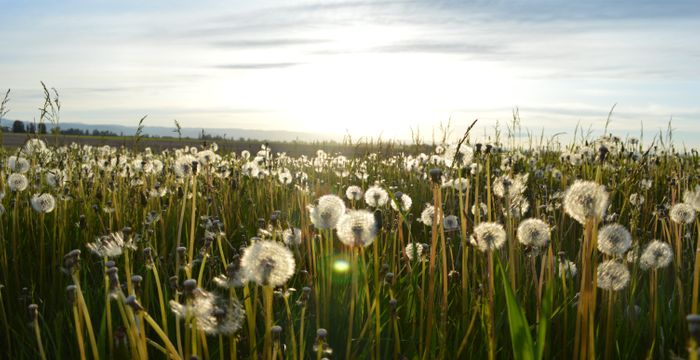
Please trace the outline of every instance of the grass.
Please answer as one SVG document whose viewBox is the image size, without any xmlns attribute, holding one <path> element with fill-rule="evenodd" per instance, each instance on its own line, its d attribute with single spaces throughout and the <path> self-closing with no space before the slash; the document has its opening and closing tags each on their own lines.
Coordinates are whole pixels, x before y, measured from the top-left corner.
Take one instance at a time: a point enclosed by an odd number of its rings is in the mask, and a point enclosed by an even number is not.
<svg viewBox="0 0 700 360">
<path fill-rule="evenodd" d="M 203 156 L 205 148 L 147 153 L 130 147 L 112 148 L 67 145 L 41 152 L 5 147 L 0 152 L 4 212 L 0 217 L 0 345 L 12 359 L 73 359 L 168 358 L 243 359 L 263 356 L 267 359 L 343 358 L 408 359 L 463 358 L 619 358 L 623 359 L 691 357 L 687 349 L 692 340 L 685 318 L 697 310 L 699 220 L 680 226 L 669 219 L 667 211 L 698 184 L 700 164 L 697 152 L 676 153 L 668 143 L 645 149 L 633 139 L 606 138 L 577 144 L 503 148 L 496 140 L 487 147 L 465 137 L 459 147 L 474 150 L 468 162 L 452 162 L 436 147 L 406 147 L 389 155 L 382 144 L 354 146 L 352 156 L 311 152 L 306 157 L 291 157 L 266 148 L 248 158 L 221 149 L 210 161 L 200 157 L 195 174 L 174 172 L 178 159 L 189 151 Z M 614 221 L 626 227 L 640 251 L 655 238 L 673 247 L 673 265 L 648 272 L 626 254 L 618 258 L 630 272 L 629 284 L 615 292 L 596 287 L 596 265 L 611 258 L 595 248 L 598 227 Z M 213 278 L 237 267 L 243 249 L 254 241 L 282 241 L 282 231 L 292 227 L 301 228 L 302 244 L 288 246 L 296 263 L 293 275 L 277 287 L 249 282 L 227 290 L 217 287 Z M 366 247 L 349 247 L 338 241 L 338 230 L 315 228 L 307 206 L 326 193 L 343 197 L 347 208 L 373 211 L 380 223 L 373 243 Z M 206 333 L 195 314 L 177 318 L 168 303 L 192 304 L 201 291 L 238 303 L 245 315 L 236 334 Z M 563 210 L 563 194 L 577 178 L 604 184 L 610 199 L 606 215 L 581 225 Z M 345 188 L 355 184 L 366 190 L 375 183 L 387 191 L 391 202 L 397 190 L 411 197 L 413 205 L 408 211 L 395 211 L 387 204 L 376 207 L 345 199 Z M 513 198 L 494 195 L 494 180 L 501 175 L 513 178 L 518 174 L 529 174 L 522 194 L 529 206 L 523 215 L 507 211 Z M 551 239 L 545 248 L 530 249 L 516 240 L 516 230 L 521 220 L 532 217 L 544 220 L 551 227 Z M 483 221 L 504 224 L 505 242 L 501 248 L 483 252 L 470 243 L 474 227 Z M 107 258 L 90 253 L 87 244 L 119 230 L 133 247 L 123 246 L 121 255 Z M 28 189 L 12 192 L 8 183 L 10 155 L 26 158 Z M 30 205 L 33 194 L 52 193 L 56 206 L 48 213 L 39 213 Z M 569 259 L 579 267 L 577 276 L 561 276 L 558 261 Z M 407 244 L 427 244 L 426 252 L 409 260 L 405 251 Z M 435 206 L 431 226 L 419 221 L 426 203 Z M 446 230 L 442 218 L 457 214 L 458 228 Z M 47 180 L 49 170 L 66 175 L 59 185 Z M 294 178 L 288 185 L 275 175 L 287 168 Z M 464 188 L 444 183 L 457 178 L 467 178 Z M 642 204 L 629 204 L 632 193 L 645 197 Z M 601 145 L 609 150 L 604 160 L 598 155 Z M 485 213 L 471 211 L 483 203 Z"/>
</svg>

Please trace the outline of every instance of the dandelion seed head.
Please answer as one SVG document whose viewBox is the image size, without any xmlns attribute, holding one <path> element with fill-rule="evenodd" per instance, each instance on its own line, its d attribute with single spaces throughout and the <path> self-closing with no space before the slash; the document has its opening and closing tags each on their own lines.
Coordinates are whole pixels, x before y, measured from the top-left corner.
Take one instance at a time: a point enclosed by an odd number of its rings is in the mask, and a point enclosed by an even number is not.
<svg viewBox="0 0 700 360">
<path fill-rule="evenodd" d="M 498 197 L 503 198 L 507 196 L 513 198 L 511 197 L 519 196 L 523 194 L 527 188 L 527 182 L 529 174 L 520 174 L 513 177 L 505 175 L 500 176 L 494 179 L 493 186 L 492 190 L 494 195 Z"/>
<path fill-rule="evenodd" d="M 453 215 L 449 215 L 444 218 L 443 224 L 445 232 L 454 231 L 458 229 L 459 229 L 459 220 L 457 216 Z"/>
<path fill-rule="evenodd" d="M 540 248 L 546 246 L 550 239 L 550 233 L 551 231 L 549 225 L 540 219 L 532 218 L 522 221 L 518 227 L 517 232 L 517 238 L 520 243 L 526 246 Z"/>
<path fill-rule="evenodd" d="M 337 230 L 338 237 L 341 242 L 348 246 L 355 247 L 364 247 L 369 245 L 374 241 L 377 234 L 378 227 L 373 213 L 365 210 L 352 210 L 345 214 L 341 217 L 338 223 Z"/>
<path fill-rule="evenodd" d="M 571 278 L 575 277 L 577 273 L 577 267 L 575 263 L 566 259 L 559 259 L 558 262 L 558 274 L 560 277 Z"/>
<path fill-rule="evenodd" d="M 424 209 L 421 213 L 420 220 L 418 220 L 424 224 L 424 225 L 428 226 L 432 226 L 435 215 L 435 209 L 433 205 L 427 204 L 426 205 Z"/>
<path fill-rule="evenodd" d="M 295 260 L 293 254 L 287 247 L 277 242 L 262 240 L 253 243 L 245 249 L 241 258 L 241 270 L 245 279 L 256 283 L 260 285 L 268 285 L 274 287 L 283 285 L 294 274 L 295 268 Z"/>
<path fill-rule="evenodd" d="M 390 201 L 391 208 L 395 210 L 395 211 L 399 211 L 399 207 L 397 204 L 397 202 L 400 206 L 400 211 L 404 212 L 408 212 L 410 209 L 412 205 L 412 201 L 411 197 L 404 193 L 396 193 L 395 195 L 396 201 Z"/>
<path fill-rule="evenodd" d="M 694 209 L 691 205 L 684 203 L 678 203 L 673 206 L 669 212 L 669 216 L 672 221 L 678 224 L 684 224 L 686 225 L 692 223 L 695 219 L 696 214 Z"/>
<path fill-rule="evenodd" d="M 501 224 L 492 222 L 482 222 L 474 228 L 474 232 L 470 238 L 470 242 L 475 245 L 482 252 L 498 250 L 504 245 L 506 238 L 505 230 Z"/>
<path fill-rule="evenodd" d="M 380 187 L 375 185 L 367 189 L 364 196 L 367 205 L 373 207 L 380 207 L 386 205 L 389 199 L 387 191 Z"/>
<path fill-rule="evenodd" d="M 451 167 L 464 167 L 472 164 L 474 151 L 471 147 L 465 144 L 458 144 L 454 143 L 447 146 L 444 151 L 443 158 L 446 166 Z"/>
<path fill-rule="evenodd" d="M 290 246 L 297 246 L 301 244 L 302 240 L 302 236 L 301 229 L 297 228 L 288 228 L 290 229 L 285 229 L 282 235 L 283 240 L 286 245 Z"/>
<path fill-rule="evenodd" d="M 594 182 L 588 181 L 577 180 L 568 189 L 564 197 L 564 209 L 566 213 L 580 223 L 585 224 L 587 220 L 592 219 L 600 220 L 604 216 L 608 203 L 608 194 L 605 189 L 605 187 Z"/>
<path fill-rule="evenodd" d="M 193 155 L 186 154 L 177 158 L 174 165 L 173 169 L 175 173 L 178 177 L 185 177 L 189 176 L 193 174 L 195 170 L 195 165 L 192 165 L 199 162 Z"/>
<path fill-rule="evenodd" d="M 346 211 L 345 205 L 343 201 L 340 197 L 333 195 L 323 195 L 318 200 L 318 204 L 314 206 L 312 204 L 308 207 L 312 223 L 319 229 L 331 229 L 336 227 L 340 218 Z"/>
<path fill-rule="evenodd" d="M 132 250 L 136 248 L 131 240 L 125 242 L 123 232 L 116 232 L 100 237 L 94 242 L 86 244 L 87 248 L 96 255 L 100 257 L 105 257 L 112 258 L 120 256 L 122 253 L 124 248 L 132 249 Z"/>
<path fill-rule="evenodd" d="M 30 201 L 32 207 L 36 212 L 43 213 L 49 213 L 53 211 L 55 207 L 55 198 L 51 194 L 47 193 L 41 194 L 34 194 Z"/>
<path fill-rule="evenodd" d="M 631 205 L 635 206 L 639 206 L 645 203 L 645 197 L 642 195 L 638 193 L 634 193 L 630 195 L 629 200 Z"/>
<path fill-rule="evenodd" d="M 654 240 L 649 243 L 639 258 L 640 266 L 643 270 L 656 269 L 667 267 L 673 259 L 673 252 L 669 244 L 658 240 Z"/>
<path fill-rule="evenodd" d="M 347 198 L 347 199 L 355 201 L 361 200 L 363 196 L 363 192 L 360 187 L 355 185 L 352 185 L 347 188 L 345 193 Z"/>
<path fill-rule="evenodd" d="M 599 251 L 607 255 L 614 256 L 622 256 L 629 250 L 632 244 L 632 237 L 628 230 L 623 226 L 619 224 L 609 224 L 602 227 L 598 232 L 597 247 Z"/>
<path fill-rule="evenodd" d="M 426 245 L 421 243 L 414 242 L 408 244 L 405 248 L 405 253 L 409 261 L 417 260 L 422 261 L 426 261 L 426 256 L 425 251 L 427 247 Z"/>
<path fill-rule="evenodd" d="M 599 264 L 597 271 L 597 286 L 602 289 L 616 291 L 624 289 L 628 285 L 630 278 L 630 273 L 625 265 L 615 260 L 609 260 Z"/>
<path fill-rule="evenodd" d="M 30 166 L 30 162 L 26 159 L 22 157 L 14 156 L 15 155 L 8 157 L 7 161 L 6 166 L 9 171 L 17 173 L 25 173 L 29 170 Z"/>
<path fill-rule="evenodd" d="M 41 153 L 47 149 L 46 143 L 42 140 L 37 138 L 31 138 L 25 142 L 22 148 L 22 153 L 30 156 L 37 153 Z"/>
<path fill-rule="evenodd" d="M 691 206 L 696 212 L 700 210 L 700 185 L 696 185 L 696 187 L 692 190 L 687 190 L 683 195 L 683 202 Z"/>
<path fill-rule="evenodd" d="M 29 183 L 25 175 L 18 173 L 13 173 L 8 176 L 7 181 L 8 186 L 12 192 L 19 192 L 23 191 L 28 187 Z"/>
</svg>

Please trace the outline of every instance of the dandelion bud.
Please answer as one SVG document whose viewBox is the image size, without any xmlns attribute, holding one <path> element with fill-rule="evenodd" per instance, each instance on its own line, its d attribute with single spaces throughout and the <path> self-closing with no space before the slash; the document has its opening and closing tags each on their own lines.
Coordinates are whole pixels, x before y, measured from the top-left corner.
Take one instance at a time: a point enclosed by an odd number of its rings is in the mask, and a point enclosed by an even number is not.
<svg viewBox="0 0 700 360">
<path fill-rule="evenodd" d="M 70 274 L 74 270 L 76 270 L 80 263 L 80 256 L 81 252 L 77 248 L 64 255 L 63 263 L 63 268 Z"/>
<path fill-rule="evenodd" d="M 139 312 L 144 310 L 144 309 L 138 302 L 135 296 L 133 295 L 129 295 L 125 300 L 125 304 L 131 307 L 135 313 L 139 313 Z"/>
<path fill-rule="evenodd" d="M 393 312 L 396 309 L 398 301 L 394 298 L 391 298 L 389 302 L 390 310 L 391 308 Z"/>
<path fill-rule="evenodd" d="M 181 246 L 176 248 L 178 262 L 181 264 L 187 263 L 186 262 L 186 253 L 187 249 L 184 247 Z"/>
<path fill-rule="evenodd" d="M 609 151 L 607 147 L 603 146 L 601 146 L 598 151 L 599 151 L 599 157 L 601 162 L 605 161 L 606 158 L 609 153 Z"/>
<path fill-rule="evenodd" d="M 85 215 L 81 214 L 79 217 L 78 227 L 82 230 L 86 228 L 86 219 Z"/>
<path fill-rule="evenodd" d="M 384 278 L 385 283 L 387 286 L 391 286 L 393 283 L 394 277 L 394 273 L 391 272 L 387 272 Z"/>
<path fill-rule="evenodd" d="M 151 266 L 152 266 L 154 261 L 153 258 L 153 252 L 152 248 L 148 247 L 143 249 L 144 256 L 146 260 L 146 265 L 150 267 Z"/>
<path fill-rule="evenodd" d="M 66 293 L 67 301 L 70 306 L 74 306 L 76 302 L 76 293 L 77 287 L 74 285 L 70 285 L 66 287 Z"/>
<path fill-rule="evenodd" d="M 172 291 L 178 291 L 179 289 L 178 280 L 179 282 L 179 280 L 177 276 L 172 276 L 169 278 L 169 282 L 170 288 Z"/>
<path fill-rule="evenodd" d="M 688 329 L 689 333 L 694 339 L 697 343 L 700 343 L 700 315 L 696 314 L 689 314 L 691 315 L 687 315 L 686 319 L 688 323 Z"/>
<path fill-rule="evenodd" d="M 319 328 L 317 331 L 317 340 L 325 340 L 327 336 L 327 330 L 323 328 Z"/>
<path fill-rule="evenodd" d="M 124 227 L 122 230 L 123 235 L 124 237 L 128 237 L 132 232 L 132 228 L 130 227 Z"/>
<path fill-rule="evenodd" d="M 28 314 L 30 322 L 33 322 L 37 320 L 38 314 L 38 305 L 36 304 L 30 304 L 28 307 Z"/>
<path fill-rule="evenodd" d="M 143 277 L 139 275 L 133 275 L 131 278 L 131 280 L 134 290 L 136 294 L 139 294 L 141 290 L 141 286 L 143 279 Z"/>
<path fill-rule="evenodd" d="M 258 228 L 263 229 L 261 228 L 265 228 L 266 223 L 265 219 L 261 218 L 260 217 L 257 221 Z"/>
<path fill-rule="evenodd" d="M 116 266 L 110 268 L 106 270 L 108 277 L 110 287 L 110 291 L 115 291 L 120 288 L 119 280 L 118 275 L 118 269 Z"/>
<path fill-rule="evenodd" d="M 278 342 L 280 341 L 280 336 L 282 332 L 282 327 L 278 325 L 273 325 L 270 330 L 271 332 L 273 341 Z"/>
<path fill-rule="evenodd" d="M 105 262 L 105 265 L 104 263 L 106 269 L 108 269 L 116 266 L 116 265 L 115 261 L 111 260 L 109 260 Z"/>
<path fill-rule="evenodd" d="M 196 280 L 192 279 L 188 279 L 183 282 L 183 292 L 186 297 L 192 296 L 195 289 L 196 289 L 197 285 L 197 284 Z"/>
<path fill-rule="evenodd" d="M 485 148 L 485 153 L 488 154 L 490 153 L 493 148 L 494 147 L 490 144 L 487 144 Z"/>
<path fill-rule="evenodd" d="M 281 217 L 281 212 L 280 210 L 276 210 L 274 211 L 273 211 L 270 217 L 270 221 L 274 223 L 276 223 Z"/>
<path fill-rule="evenodd" d="M 441 184 L 442 170 L 437 168 L 434 168 L 430 170 L 429 173 L 431 179 L 434 184 Z"/>
</svg>

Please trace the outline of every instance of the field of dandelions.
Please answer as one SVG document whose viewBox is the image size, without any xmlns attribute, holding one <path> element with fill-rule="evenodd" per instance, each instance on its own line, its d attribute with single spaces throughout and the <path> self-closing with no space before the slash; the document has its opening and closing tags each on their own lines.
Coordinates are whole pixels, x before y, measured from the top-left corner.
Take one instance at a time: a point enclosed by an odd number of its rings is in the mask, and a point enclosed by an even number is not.
<svg viewBox="0 0 700 360">
<path fill-rule="evenodd" d="M 22 148 L 1 150 L 0 189 L 0 357 L 11 359 L 467 359 L 586 359 L 695 358 L 700 319 L 697 314 L 700 265 L 696 211 L 700 211 L 699 158 L 697 151 L 680 152 L 659 141 L 645 148 L 638 139 L 607 136 L 568 145 L 525 147 L 463 141 L 433 146 L 429 153 L 362 152 L 349 157 L 322 151 L 294 158 L 266 147 L 251 152 L 223 153 L 213 144 L 161 151 L 81 145 L 53 146 L 31 137 Z"/>
</svg>

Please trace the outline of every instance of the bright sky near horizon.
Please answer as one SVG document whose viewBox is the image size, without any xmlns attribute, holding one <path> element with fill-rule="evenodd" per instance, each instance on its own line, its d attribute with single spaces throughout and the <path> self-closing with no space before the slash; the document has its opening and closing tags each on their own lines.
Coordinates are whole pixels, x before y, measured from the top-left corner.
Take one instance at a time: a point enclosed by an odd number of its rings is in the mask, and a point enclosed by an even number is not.
<svg viewBox="0 0 700 360">
<path fill-rule="evenodd" d="M 672 117 L 678 143 L 700 146 L 700 2 L 696 0 L 650 1 L 559 1 L 555 0 L 513 1 L 191 1 L 0 1 L 0 90 L 12 88 L 10 119 L 30 120 L 38 116 L 42 95 L 39 80 L 59 90 L 63 103 L 62 122 L 133 125 L 147 113 L 149 125 L 171 126 L 176 118 L 186 127 L 292 130 L 407 139 L 417 127 L 429 142 L 431 131 L 451 118 L 459 135 L 473 119 L 480 118 L 477 135 L 510 121 L 514 107 L 519 109 L 523 127 L 537 133 L 573 132 L 577 123 L 601 132 L 610 107 L 617 103 L 610 128 L 620 135 L 639 136 L 642 123 L 646 140 L 665 127 Z"/>
</svg>

